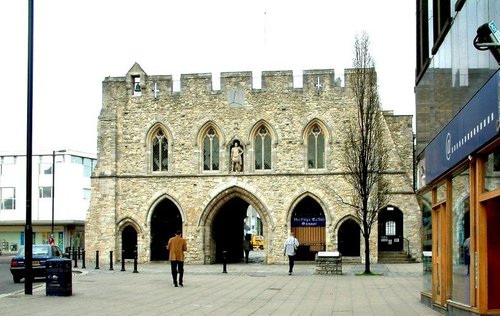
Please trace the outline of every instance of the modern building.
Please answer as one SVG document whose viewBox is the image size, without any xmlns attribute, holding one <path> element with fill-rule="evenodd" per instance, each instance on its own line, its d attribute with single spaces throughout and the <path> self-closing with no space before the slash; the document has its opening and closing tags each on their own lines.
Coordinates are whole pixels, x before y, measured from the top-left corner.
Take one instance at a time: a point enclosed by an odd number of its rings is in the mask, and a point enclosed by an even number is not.
<svg viewBox="0 0 500 316">
<path fill-rule="evenodd" d="M 423 246 L 424 280 L 421 298 L 424 303 L 449 315 L 481 315 L 500 314 L 500 235 L 496 231 L 500 226 L 500 179 L 499 96 L 500 32 L 495 28 L 500 22 L 500 3 L 496 0 L 433 0 L 417 0 L 417 35 L 416 88 L 416 133 L 417 181 L 419 201 L 423 217 Z"/>
<path fill-rule="evenodd" d="M 90 176 L 96 161 L 95 155 L 67 150 L 61 150 L 50 152 L 41 152 L 32 156 L 32 195 L 31 208 L 34 244 L 47 244 L 53 233 L 54 243 L 64 249 L 68 247 L 80 247 L 84 245 L 85 233 L 84 227 L 85 219 L 91 196 L 91 185 Z M 26 217 L 26 154 L 2 152 L 0 156 L 0 236 L 1 246 L 4 253 L 15 253 L 19 247 L 24 245 L 24 240 Z"/>
<path fill-rule="evenodd" d="M 364 261 L 364 244 L 360 231 L 360 225 L 353 215 L 353 210 L 341 202 L 353 193 L 344 178 L 342 145 L 347 125 L 357 114 L 350 88 L 339 84 L 333 70 L 304 70 L 301 87 L 295 86 L 292 71 L 263 71 L 259 88 L 254 88 L 251 72 L 220 73 L 220 88 L 213 89 L 211 74 L 181 74 L 180 90 L 176 92 L 171 75 L 148 75 L 137 63 L 122 77 L 107 77 L 103 82 L 103 103 L 98 122 L 98 161 L 92 179 L 92 198 L 86 223 L 86 249 L 91 253 L 124 253 L 127 259 L 136 249 L 139 262 L 168 259 L 165 245 L 178 228 L 188 240 L 187 262 L 208 264 L 221 261 L 224 250 L 232 262 L 240 261 L 243 255 L 242 244 L 249 205 L 258 214 L 259 222 L 255 227 L 264 236 L 266 263 L 284 263 L 283 243 L 290 231 L 294 231 L 301 244 L 298 251 L 299 260 L 313 260 L 316 253 L 322 250 L 339 250 L 343 255 Z M 421 254 L 419 206 L 413 189 L 413 142 L 412 115 L 397 116 L 388 111 L 383 113 L 384 138 L 390 151 L 390 166 L 385 175 L 391 184 L 391 204 L 382 209 L 383 221 L 374 226 L 370 242 L 370 259 L 376 263 L 381 252 L 408 252 L 418 260 Z M 109 258 L 102 255 L 103 263 Z"/>
</svg>

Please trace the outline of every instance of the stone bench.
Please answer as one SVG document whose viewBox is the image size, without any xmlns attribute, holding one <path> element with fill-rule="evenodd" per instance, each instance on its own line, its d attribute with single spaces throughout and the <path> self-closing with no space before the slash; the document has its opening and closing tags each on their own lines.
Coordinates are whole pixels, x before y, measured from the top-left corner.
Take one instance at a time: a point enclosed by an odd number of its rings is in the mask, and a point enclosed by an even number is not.
<svg viewBox="0 0 500 316">
<path fill-rule="evenodd" d="M 342 257 L 338 251 L 321 251 L 316 254 L 315 259 L 316 265 L 316 269 L 315 273 L 324 275 L 327 274 L 342 274 Z"/>
</svg>

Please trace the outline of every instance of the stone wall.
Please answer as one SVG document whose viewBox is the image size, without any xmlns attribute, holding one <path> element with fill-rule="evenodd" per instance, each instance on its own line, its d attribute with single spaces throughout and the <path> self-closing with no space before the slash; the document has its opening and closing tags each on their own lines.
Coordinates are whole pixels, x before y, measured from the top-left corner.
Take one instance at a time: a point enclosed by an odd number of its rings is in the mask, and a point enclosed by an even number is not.
<svg viewBox="0 0 500 316">
<path fill-rule="evenodd" d="M 262 89 L 252 89 L 251 72 L 221 73 L 221 90 L 212 90 L 211 74 L 181 75 L 181 92 L 174 91 L 171 76 L 149 76 L 136 63 L 124 77 L 106 78 L 103 83 L 103 103 L 98 126 L 98 161 L 92 180 L 92 199 L 86 222 L 86 248 L 88 253 L 113 251 L 119 254 L 121 249 L 120 229 L 131 224 L 138 232 L 139 262 L 149 261 L 150 255 L 150 216 L 159 200 L 166 198 L 174 202 L 182 216 L 184 235 L 188 240 L 187 262 L 205 263 L 211 254 L 210 236 L 211 222 L 221 205 L 233 197 L 239 197 L 254 207 L 263 221 L 267 263 L 284 263 L 282 244 L 289 232 L 293 206 L 305 196 L 310 196 L 322 206 L 326 219 L 326 250 L 337 250 L 337 230 L 343 221 L 352 216 L 352 210 L 339 202 L 334 192 L 346 198 L 352 192 L 343 179 L 341 164 L 343 154 L 341 149 L 348 120 L 357 114 L 348 88 L 339 86 L 333 70 L 305 70 L 303 88 L 294 88 L 292 73 L 287 71 L 263 72 Z M 385 112 L 386 139 L 390 150 L 391 168 L 387 175 L 393 187 L 391 204 L 403 211 L 405 237 L 409 239 L 413 256 L 420 259 L 420 212 L 413 190 L 412 152 L 413 144 L 411 116 L 396 116 Z M 272 169 L 267 171 L 253 170 L 253 138 L 255 128 L 261 123 L 270 128 L 272 136 Z M 325 134 L 325 169 L 309 170 L 307 163 L 307 139 L 304 132 L 314 123 L 320 124 Z M 169 171 L 151 172 L 150 132 L 159 125 L 166 131 L 169 141 Z M 207 125 L 213 126 L 220 135 L 220 171 L 203 171 L 202 141 L 201 133 Z M 244 146 L 244 170 L 240 173 L 230 172 L 229 147 L 235 138 Z M 370 245 L 371 260 L 377 262 L 377 230 L 374 224 Z M 133 77 L 139 77 L 141 81 L 141 96 L 133 96 Z M 232 93 L 237 93 L 240 104 L 229 104 Z"/>
</svg>

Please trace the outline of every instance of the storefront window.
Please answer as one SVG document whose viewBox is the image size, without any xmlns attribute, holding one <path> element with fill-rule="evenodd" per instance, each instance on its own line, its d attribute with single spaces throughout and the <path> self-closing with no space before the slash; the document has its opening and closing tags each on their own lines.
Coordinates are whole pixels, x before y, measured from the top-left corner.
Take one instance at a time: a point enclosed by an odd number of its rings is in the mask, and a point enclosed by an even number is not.
<svg viewBox="0 0 500 316">
<path fill-rule="evenodd" d="M 492 191 L 500 188 L 500 148 L 497 148 L 495 151 L 488 155 L 487 160 L 485 167 L 485 173 L 486 171 L 485 180 L 485 191 Z"/>
<path fill-rule="evenodd" d="M 423 290 L 426 292 L 432 292 L 432 218 L 431 195 L 430 191 L 420 196 L 419 197 L 420 204 L 422 215 L 422 224 L 423 232 L 422 236 L 423 244 Z"/>
<path fill-rule="evenodd" d="M 453 177 L 452 184 L 453 203 L 452 222 L 452 256 L 451 260 L 452 266 L 452 300 L 468 305 L 470 304 L 470 276 L 469 272 L 470 254 L 469 250 L 470 246 L 470 199 L 469 170 L 467 169 Z"/>
</svg>

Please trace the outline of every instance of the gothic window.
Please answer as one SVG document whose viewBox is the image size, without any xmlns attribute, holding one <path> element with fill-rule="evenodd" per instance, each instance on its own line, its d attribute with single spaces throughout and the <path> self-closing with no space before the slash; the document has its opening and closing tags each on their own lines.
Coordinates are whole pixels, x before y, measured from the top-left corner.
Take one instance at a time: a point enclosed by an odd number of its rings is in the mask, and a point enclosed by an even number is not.
<svg viewBox="0 0 500 316">
<path fill-rule="evenodd" d="M 219 170 L 219 139 L 213 128 L 209 128 L 204 137 L 203 142 L 203 166 L 204 170 L 210 171 Z"/>
<path fill-rule="evenodd" d="M 271 139 L 270 134 L 266 127 L 263 126 L 258 129 L 258 132 L 255 137 L 254 147 L 255 157 L 255 170 L 271 170 Z"/>
<path fill-rule="evenodd" d="M 153 137 L 152 140 L 152 157 L 153 161 L 152 165 L 153 167 L 153 171 L 168 171 L 168 140 L 163 131 L 160 128 Z"/>
<path fill-rule="evenodd" d="M 320 169 L 325 167 L 325 162 L 324 164 L 325 156 L 325 144 L 324 135 L 320 127 L 316 123 L 310 130 L 307 139 L 307 149 L 308 169 Z"/>
</svg>

